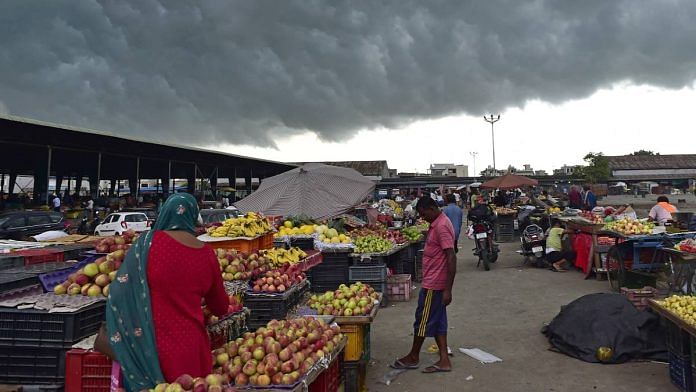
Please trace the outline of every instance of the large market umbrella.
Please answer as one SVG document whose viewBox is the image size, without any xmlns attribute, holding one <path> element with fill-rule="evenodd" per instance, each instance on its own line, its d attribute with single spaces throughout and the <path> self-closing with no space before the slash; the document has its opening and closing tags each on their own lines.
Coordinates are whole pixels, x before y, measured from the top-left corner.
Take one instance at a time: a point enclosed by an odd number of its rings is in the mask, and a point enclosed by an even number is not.
<svg viewBox="0 0 696 392">
<path fill-rule="evenodd" d="M 499 189 L 506 190 L 524 187 L 525 186 L 534 186 L 538 185 L 538 181 L 530 178 L 509 173 L 504 175 L 487 181 L 481 184 L 481 188 L 486 189 Z"/>
<path fill-rule="evenodd" d="M 234 205 L 243 212 L 258 211 L 268 215 L 305 215 L 317 219 L 329 218 L 346 212 L 365 200 L 374 190 L 375 184 L 370 180 L 353 169 L 326 165 L 317 163 L 310 163 L 275 176 L 264 179 L 256 191 Z"/>
</svg>

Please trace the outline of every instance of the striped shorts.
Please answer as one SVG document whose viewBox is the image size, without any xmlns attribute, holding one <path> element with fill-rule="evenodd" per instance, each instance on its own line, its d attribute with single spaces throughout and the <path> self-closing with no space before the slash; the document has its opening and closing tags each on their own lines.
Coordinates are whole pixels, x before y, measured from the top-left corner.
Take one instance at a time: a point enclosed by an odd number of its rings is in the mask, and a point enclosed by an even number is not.
<svg viewBox="0 0 696 392">
<path fill-rule="evenodd" d="M 418 304 L 415 317 L 414 328 L 414 335 L 420 337 L 433 337 L 447 334 L 448 327 L 446 307 L 442 302 L 443 291 L 439 290 L 434 290 L 421 288 L 419 295 Z"/>
</svg>

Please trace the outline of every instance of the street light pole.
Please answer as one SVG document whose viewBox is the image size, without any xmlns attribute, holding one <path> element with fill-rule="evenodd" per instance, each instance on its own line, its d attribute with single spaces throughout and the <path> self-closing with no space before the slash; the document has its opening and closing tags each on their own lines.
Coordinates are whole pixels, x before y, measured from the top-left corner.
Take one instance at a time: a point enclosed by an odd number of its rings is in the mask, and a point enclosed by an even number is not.
<svg viewBox="0 0 696 392">
<path fill-rule="evenodd" d="M 478 154 L 478 152 L 469 152 L 470 154 L 473 158 L 473 170 L 474 178 L 478 177 L 477 176 L 476 167 L 476 157 Z"/>
<path fill-rule="evenodd" d="M 491 124 L 492 138 L 493 163 L 493 168 L 495 172 L 496 169 L 495 148 L 494 127 L 494 123 L 500 120 L 500 115 L 499 113 L 496 117 L 492 114 L 491 113 L 489 118 L 484 115 L 484 120 L 489 123 Z"/>
</svg>

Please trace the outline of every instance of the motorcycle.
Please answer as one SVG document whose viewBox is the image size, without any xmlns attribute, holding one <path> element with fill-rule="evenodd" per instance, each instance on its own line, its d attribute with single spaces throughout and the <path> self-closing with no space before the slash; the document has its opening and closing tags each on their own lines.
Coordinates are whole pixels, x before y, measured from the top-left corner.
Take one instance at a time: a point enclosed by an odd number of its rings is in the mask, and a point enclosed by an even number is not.
<svg viewBox="0 0 696 392">
<path fill-rule="evenodd" d="M 497 261 L 499 251 L 498 246 L 493 242 L 494 235 L 494 231 L 490 221 L 486 220 L 482 220 L 473 223 L 471 227 L 471 237 L 474 239 L 476 247 L 473 254 L 478 256 L 477 268 L 482 264 L 486 271 L 490 270 L 490 264 Z"/>
<path fill-rule="evenodd" d="M 543 229 L 539 226 L 535 224 L 531 224 L 524 228 L 520 239 L 521 243 L 521 250 L 519 253 L 525 257 L 525 265 L 528 260 L 533 258 L 533 265 L 537 267 L 545 267 L 547 264 L 545 260 L 545 237 Z"/>
<path fill-rule="evenodd" d="M 87 216 L 82 218 L 82 219 L 77 229 L 77 234 L 84 235 L 93 235 L 97 226 L 101 223 L 100 219 L 97 215 L 90 223 Z"/>
</svg>

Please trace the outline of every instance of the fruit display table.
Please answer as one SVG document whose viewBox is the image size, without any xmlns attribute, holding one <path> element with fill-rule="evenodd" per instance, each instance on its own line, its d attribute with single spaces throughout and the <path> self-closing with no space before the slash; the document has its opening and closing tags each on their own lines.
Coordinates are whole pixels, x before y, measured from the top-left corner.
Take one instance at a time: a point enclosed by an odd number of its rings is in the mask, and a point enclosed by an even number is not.
<svg viewBox="0 0 696 392">
<path fill-rule="evenodd" d="M 669 283 L 670 289 L 669 294 L 676 293 L 680 293 L 692 295 L 696 293 L 696 286 L 693 279 L 696 272 L 696 253 L 685 252 L 669 247 L 664 247 L 659 250 L 665 254 L 672 273 Z"/>
<path fill-rule="evenodd" d="M 244 390 L 260 392 L 304 392 L 308 391 L 308 387 L 314 382 L 337 361 L 341 358 L 345 347 L 347 343 L 347 339 L 345 336 L 333 351 L 325 356 L 323 360 L 315 364 L 294 387 L 288 388 L 275 387 L 262 388 L 251 386 L 246 387 L 236 386 L 235 389 L 240 391 Z"/>
<path fill-rule="evenodd" d="M 648 300 L 648 306 L 662 317 L 679 326 L 691 335 L 696 337 L 696 328 L 693 327 L 680 317 L 659 304 L 656 300 Z"/>
<path fill-rule="evenodd" d="M 674 244 L 685 238 L 695 235 L 692 233 L 639 235 L 626 236 L 620 233 L 602 230 L 598 234 L 612 237 L 616 243 L 607 251 L 607 273 L 612 287 L 616 289 L 625 286 L 631 288 L 640 288 L 646 286 L 651 286 L 655 287 L 657 274 L 664 269 L 665 263 L 670 261 L 669 253 L 663 252 L 664 249 L 672 248 Z"/>
<path fill-rule="evenodd" d="M 378 298 L 369 315 L 349 316 L 336 316 L 334 320 L 338 325 L 345 324 L 371 324 L 374 320 L 380 308 L 379 304 L 380 304 L 383 298 L 384 294 L 380 293 Z"/>
</svg>

